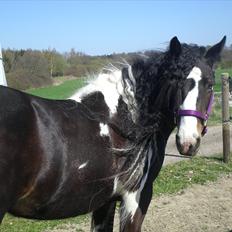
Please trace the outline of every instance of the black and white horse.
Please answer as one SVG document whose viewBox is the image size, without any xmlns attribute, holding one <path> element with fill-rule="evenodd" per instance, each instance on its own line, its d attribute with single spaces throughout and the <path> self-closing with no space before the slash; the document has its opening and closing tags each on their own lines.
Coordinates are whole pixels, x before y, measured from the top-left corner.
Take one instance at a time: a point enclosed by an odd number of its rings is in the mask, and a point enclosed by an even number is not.
<svg viewBox="0 0 232 232">
<path fill-rule="evenodd" d="M 0 221 L 7 211 L 16 216 L 37 219 L 55 219 L 71 217 L 86 213 L 93 212 L 92 221 L 92 231 L 113 231 L 113 220 L 116 201 L 121 201 L 120 212 L 120 231 L 141 231 L 141 226 L 149 205 L 152 195 L 152 184 L 159 172 L 163 162 L 167 140 L 174 127 L 178 126 L 177 139 L 177 147 L 182 154 L 189 155 L 194 155 L 199 147 L 201 137 L 205 127 L 209 107 L 212 98 L 214 81 L 213 64 L 218 59 L 225 42 L 225 38 L 207 51 L 202 47 L 181 44 L 175 36 L 171 41 L 168 51 L 136 59 L 130 64 L 125 64 L 122 69 L 112 68 L 107 73 L 101 74 L 89 84 L 74 95 L 68 100 L 48 100 L 37 97 L 6 87 L 0 87 Z"/>
</svg>

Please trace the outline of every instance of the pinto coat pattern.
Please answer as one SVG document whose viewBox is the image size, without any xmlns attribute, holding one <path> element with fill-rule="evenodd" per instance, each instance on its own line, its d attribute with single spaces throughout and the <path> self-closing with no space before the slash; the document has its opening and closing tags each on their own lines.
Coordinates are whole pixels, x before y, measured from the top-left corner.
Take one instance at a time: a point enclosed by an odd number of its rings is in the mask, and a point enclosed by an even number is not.
<svg viewBox="0 0 232 232">
<path fill-rule="evenodd" d="M 68 100 L 50 100 L 37 97 L 6 87 L 0 87 L 0 221 L 7 212 L 20 217 L 39 219 L 55 219 L 71 217 L 86 213 L 93 212 L 91 231 L 112 231 L 115 206 L 117 201 L 121 201 L 120 212 L 120 231 L 141 231 L 141 227 L 152 196 L 152 184 L 161 169 L 164 157 L 167 140 L 175 125 L 179 128 L 177 135 L 177 145 L 183 154 L 193 155 L 199 146 L 201 133 L 199 132 L 204 126 L 201 120 L 197 119 L 193 132 L 189 131 L 186 138 L 185 128 L 189 125 L 181 123 L 184 119 L 178 119 L 176 124 L 176 112 L 181 106 L 189 107 L 184 102 L 193 89 L 195 94 L 194 108 L 203 113 L 206 111 L 214 80 L 213 69 L 213 63 L 218 59 L 225 42 L 225 38 L 206 52 L 203 47 L 181 44 L 175 36 L 171 41 L 167 52 L 159 53 L 150 53 L 149 57 L 137 57 L 131 64 L 125 63 L 121 69 L 113 68 L 100 75 Z M 197 76 L 191 74 L 195 69 L 199 70 Z"/>
</svg>

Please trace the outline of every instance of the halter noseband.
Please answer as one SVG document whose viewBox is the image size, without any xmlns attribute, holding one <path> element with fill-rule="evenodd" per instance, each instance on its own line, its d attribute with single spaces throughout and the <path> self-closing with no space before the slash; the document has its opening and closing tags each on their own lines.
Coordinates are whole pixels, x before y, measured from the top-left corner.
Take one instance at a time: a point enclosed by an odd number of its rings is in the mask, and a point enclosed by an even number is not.
<svg viewBox="0 0 232 232">
<path fill-rule="evenodd" d="M 214 94 L 212 93 L 210 97 L 206 113 L 204 114 L 198 111 L 194 110 L 179 110 L 177 114 L 177 116 L 181 117 L 182 116 L 192 116 L 200 119 L 203 120 L 204 124 L 204 126 L 202 132 L 202 136 L 204 136 L 207 132 L 207 121 L 209 117 L 209 115 L 211 111 L 214 98 Z"/>
</svg>

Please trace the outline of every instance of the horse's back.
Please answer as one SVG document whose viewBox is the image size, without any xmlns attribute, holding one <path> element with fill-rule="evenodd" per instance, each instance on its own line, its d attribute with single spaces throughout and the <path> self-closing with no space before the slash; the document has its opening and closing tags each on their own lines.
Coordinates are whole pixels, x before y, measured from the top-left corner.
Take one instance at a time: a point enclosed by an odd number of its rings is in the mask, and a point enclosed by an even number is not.
<svg viewBox="0 0 232 232">
<path fill-rule="evenodd" d="M 9 211 L 15 215 L 33 218 L 60 218 L 72 216 L 90 211 L 95 208 L 99 207 L 106 199 L 102 195 L 110 197 L 112 189 L 113 177 L 113 172 L 111 168 L 113 161 L 112 155 L 109 148 L 110 144 L 109 138 L 100 134 L 100 124 L 105 122 L 102 114 L 105 107 L 98 107 L 94 113 L 94 107 L 88 102 L 82 104 L 69 100 L 50 100 L 32 96 L 9 88 L 2 87 L 0 90 L 0 122 L 1 130 L 0 134 L 3 139 L 0 143 L 0 169 L 1 176 L 5 176 L 10 175 L 12 186 L 8 186 L 2 178 L 0 181 L 1 186 L 5 186 L 6 191 L 14 193 L 9 201 Z M 62 207 L 62 211 L 56 209 Z M 1 164 L 4 163 L 4 168 Z"/>
</svg>

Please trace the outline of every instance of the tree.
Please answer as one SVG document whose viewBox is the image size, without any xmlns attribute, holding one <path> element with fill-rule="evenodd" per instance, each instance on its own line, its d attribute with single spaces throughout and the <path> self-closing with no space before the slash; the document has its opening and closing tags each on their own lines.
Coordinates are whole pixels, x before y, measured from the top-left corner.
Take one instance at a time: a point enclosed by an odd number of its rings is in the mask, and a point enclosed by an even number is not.
<svg viewBox="0 0 232 232">
<path fill-rule="evenodd" d="M 10 56 L 6 56 L 10 62 L 7 62 L 10 64 L 10 68 L 6 74 L 9 84 L 9 86 L 23 90 L 24 89 L 32 88 L 48 85 L 52 83 L 49 72 L 49 66 L 47 61 L 42 52 L 34 50 L 30 50 L 20 51 L 13 51 L 13 53 L 12 57 Z"/>
</svg>

